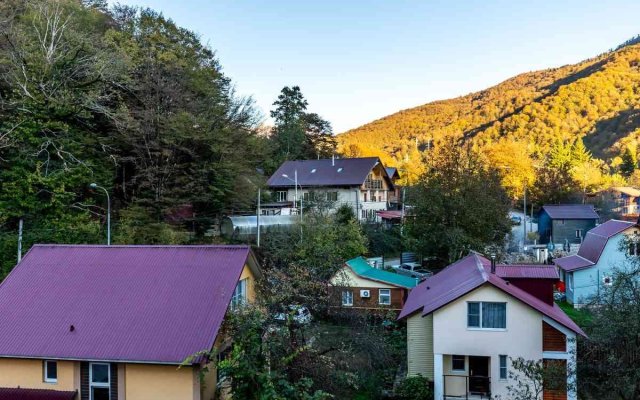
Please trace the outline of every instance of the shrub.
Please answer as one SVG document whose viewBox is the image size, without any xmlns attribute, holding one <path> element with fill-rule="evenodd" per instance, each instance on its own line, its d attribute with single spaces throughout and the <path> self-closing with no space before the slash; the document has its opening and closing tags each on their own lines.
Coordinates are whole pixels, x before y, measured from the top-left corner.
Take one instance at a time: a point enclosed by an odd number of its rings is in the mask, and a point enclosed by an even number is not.
<svg viewBox="0 0 640 400">
<path fill-rule="evenodd" d="M 405 378 L 396 390 L 397 398 L 401 400 L 433 400 L 434 398 L 431 382 L 425 377 L 420 376 L 419 376 Z"/>
</svg>

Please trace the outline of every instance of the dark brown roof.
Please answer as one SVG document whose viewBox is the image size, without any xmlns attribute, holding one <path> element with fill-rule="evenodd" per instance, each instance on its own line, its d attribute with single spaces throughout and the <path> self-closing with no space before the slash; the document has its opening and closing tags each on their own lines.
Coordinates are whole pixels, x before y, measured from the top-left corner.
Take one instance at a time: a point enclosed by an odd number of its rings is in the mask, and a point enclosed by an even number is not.
<svg viewBox="0 0 640 400">
<path fill-rule="evenodd" d="M 267 182 L 268 186 L 273 188 L 282 187 L 294 187 L 294 177 L 297 170 L 297 176 L 298 184 L 303 187 L 342 186 L 356 186 L 364 183 L 368 175 L 375 166 L 382 162 L 376 157 L 368 158 L 347 158 L 337 159 L 303 160 L 287 161 L 283 163 Z M 390 186 L 393 187 L 391 180 L 386 173 L 386 169 L 382 168 L 385 178 Z"/>
<path fill-rule="evenodd" d="M 12 388 L 0 388 L 0 400 L 72 400 L 76 399 L 76 391 L 61 391 L 38 389 Z"/>
</svg>

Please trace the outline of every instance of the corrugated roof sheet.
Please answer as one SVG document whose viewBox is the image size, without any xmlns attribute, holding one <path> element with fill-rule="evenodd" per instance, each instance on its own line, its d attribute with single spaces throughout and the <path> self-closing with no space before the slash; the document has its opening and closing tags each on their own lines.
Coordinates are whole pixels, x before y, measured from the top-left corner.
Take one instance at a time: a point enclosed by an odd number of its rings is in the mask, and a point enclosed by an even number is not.
<svg viewBox="0 0 640 400">
<path fill-rule="evenodd" d="M 542 207 L 552 219 L 598 219 L 599 217 L 594 208 L 593 205 L 575 204 L 566 204 L 564 205 L 545 205 Z"/>
<path fill-rule="evenodd" d="M 544 265 L 536 264 L 530 265 L 515 264 L 511 265 L 496 265 L 496 273 L 499 277 L 515 279 L 519 278 L 528 279 L 559 279 L 559 275 L 557 269 L 554 265 Z"/>
<path fill-rule="evenodd" d="M 557 266 L 566 271 L 569 272 L 589 267 L 594 265 L 594 263 L 578 255 L 573 255 L 569 256 L 555 259 L 553 261 Z"/>
<path fill-rule="evenodd" d="M 38 389 L 10 388 L 0 388 L 0 400 L 74 400 L 76 397 L 76 391 L 62 391 Z"/>
<path fill-rule="evenodd" d="M 371 170 L 381 161 L 376 157 L 371 157 L 367 158 L 345 158 L 337 159 L 305 160 L 285 161 L 269 179 L 266 184 L 270 187 L 294 187 L 294 176 L 297 170 L 298 185 L 303 186 L 311 187 L 330 186 L 353 186 L 363 184 Z M 391 181 L 387 175 L 388 183 L 392 185 Z M 282 176 L 287 174 L 288 178 Z"/>
<path fill-rule="evenodd" d="M 490 284 L 514 297 L 552 319 L 579 334 L 584 335 L 583 331 L 556 305 L 550 305 L 530 294 L 490 272 L 490 261 L 474 253 L 450 265 L 440 272 L 424 281 L 411 291 L 407 300 L 398 318 L 404 318 L 420 310 L 423 316 L 427 315 L 479 287 L 485 284 Z"/>
<path fill-rule="evenodd" d="M 597 264 L 610 238 L 636 225 L 635 223 L 617 220 L 612 219 L 588 231 L 580 247 L 577 255 L 554 259 L 554 263 L 564 270 L 569 272 L 592 266 Z"/>
<path fill-rule="evenodd" d="M 147 246 L 35 245 L 0 285 L 0 356 L 64 359 L 127 361 L 179 364 L 195 352 L 211 349 L 242 270 L 250 254 L 248 246 Z"/>
<path fill-rule="evenodd" d="M 350 267 L 352 271 L 362 278 L 374 280 L 406 288 L 414 288 L 417 284 L 416 279 L 395 273 L 378 269 L 371 267 L 367 261 L 362 256 L 346 261 L 346 265 Z"/>
</svg>

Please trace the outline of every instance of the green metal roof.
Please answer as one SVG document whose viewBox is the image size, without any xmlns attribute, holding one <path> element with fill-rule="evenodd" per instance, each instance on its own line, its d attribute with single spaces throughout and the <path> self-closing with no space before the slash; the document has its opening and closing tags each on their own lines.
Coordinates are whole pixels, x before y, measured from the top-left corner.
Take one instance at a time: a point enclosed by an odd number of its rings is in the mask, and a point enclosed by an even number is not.
<svg viewBox="0 0 640 400">
<path fill-rule="evenodd" d="M 395 273 L 371 267 L 363 257 L 359 257 L 346 261 L 346 263 L 352 270 L 355 274 L 363 278 L 388 283 L 390 284 L 407 288 L 414 288 L 417 284 L 417 280 L 413 278 Z"/>
</svg>

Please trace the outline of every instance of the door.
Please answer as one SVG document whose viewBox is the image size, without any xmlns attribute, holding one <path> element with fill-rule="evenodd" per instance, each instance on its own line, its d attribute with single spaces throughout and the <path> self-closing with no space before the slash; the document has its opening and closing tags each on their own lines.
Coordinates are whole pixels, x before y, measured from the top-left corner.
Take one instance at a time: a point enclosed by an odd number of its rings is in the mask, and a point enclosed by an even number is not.
<svg viewBox="0 0 640 400">
<path fill-rule="evenodd" d="M 490 384 L 489 375 L 490 359 L 489 357 L 469 356 L 469 392 L 475 394 L 490 395 Z"/>
</svg>

